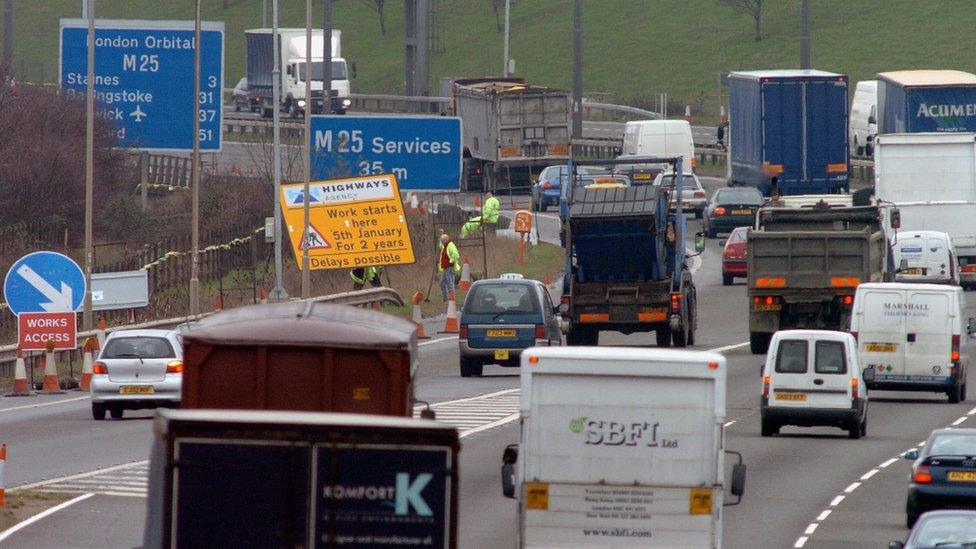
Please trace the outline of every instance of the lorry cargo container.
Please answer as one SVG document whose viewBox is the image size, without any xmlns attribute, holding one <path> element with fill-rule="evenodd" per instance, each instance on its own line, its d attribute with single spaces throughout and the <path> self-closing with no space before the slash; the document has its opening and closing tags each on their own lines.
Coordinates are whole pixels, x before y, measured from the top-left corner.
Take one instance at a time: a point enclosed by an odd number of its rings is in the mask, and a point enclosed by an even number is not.
<svg viewBox="0 0 976 549">
<path fill-rule="evenodd" d="M 849 157 L 848 138 L 847 80 L 845 75 L 815 70 L 766 70 L 746 72 L 732 72 L 729 76 L 730 114 L 730 136 L 728 174 L 729 185 L 756 186 L 767 197 L 771 192 L 771 178 L 777 177 L 780 195 L 843 193 L 849 191 L 848 162 Z"/>
<path fill-rule="evenodd" d="M 878 134 L 936 132 L 976 132 L 976 75 L 958 70 L 910 70 L 879 73 L 877 93 L 878 109 Z"/>
<path fill-rule="evenodd" d="M 900 213 L 900 229 L 886 226 L 890 240 L 894 239 L 894 231 L 938 231 L 948 233 L 954 246 L 958 262 L 960 281 L 965 287 L 976 287 L 976 191 L 976 133 L 921 133 L 880 135 L 876 141 L 875 160 L 875 194 L 878 199 L 895 205 Z"/>
<path fill-rule="evenodd" d="M 303 116 L 306 105 L 312 103 L 313 114 L 323 114 L 324 65 L 323 60 L 325 46 L 322 29 L 312 31 L 312 58 L 310 70 L 306 68 L 306 28 L 283 28 L 279 31 L 279 43 L 277 49 L 273 44 L 272 29 L 246 29 L 246 74 L 249 99 L 259 105 L 264 117 L 269 119 L 273 114 L 273 68 L 275 55 L 279 57 L 280 79 L 281 84 L 278 108 L 295 117 Z M 331 42 L 332 52 L 332 78 L 329 108 L 329 113 L 343 114 L 351 106 L 349 68 L 341 50 L 341 30 L 333 30 Z M 306 75 L 311 77 L 311 99 L 306 98 Z"/>
<path fill-rule="evenodd" d="M 622 547 L 721 548 L 723 506 L 737 503 L 744 490 L 745 470 L 739 455 L 729 483 L 726 479 L 723 427 L 726 417 L 726 358 L 717 353 L 631 348 L 529 348 L 522 356 L 521 381 L 521 444 L 507 448 L 503 456 L 503 493 L 518 500 L 518 548 Z M 734 503 L 726 501 L 729 494 L 738 497 Z"/>
<path fill-rule="evenodd" d="M 148 549 L 175 547 L 375 547 L 380 546 L 453 548 L 457 546 L 459 436 L 455 427 L 427 420 L 349 414 L 208 410 L 167 410 L 157 414 L 153 426 L 147 510 L 143 546 Z"/>
<path fill-rule="evenodd" d="M 888 244 L 882 224 L 882 211 L 876 206 L 831 208 L 825 203 L 815 208 L 782 208 L 774 206 L 760 209 L 757 215 L 756 225 L 747 232 L 747 256 L 750 347 L 754 354 L 766 353 L 772 334 L 781 329 L 798 328 L 845 330 L 849 321 L 856 287 L 859 283 L 883 281 L 888 268 Z"/>
<path fill-rule="evenodd" d="M 223 311 L 196 323 L 183 334 L 185 367 L 182 390 L 182 408 L 326 411 L 411 416 L 413 391 L 412 379 L 416 369 L 416 328 L 412 322 L 374 311 L 327 303 L 284 302 L 237 308 Z"/>
<path fill-rule="evenodd" d="M 521 78 L 482 78 L 478 79 L 456 79 L 453 85 L 453 112 L 463 120 L 464 173 L 462 179 L 462 190 L 479 190 L 528 192 L 534 175 L 539 173 L 543 167 L 567 162 L 571 153 L 571 121 L 569 92 L 529 85 Z"/>
</svg>

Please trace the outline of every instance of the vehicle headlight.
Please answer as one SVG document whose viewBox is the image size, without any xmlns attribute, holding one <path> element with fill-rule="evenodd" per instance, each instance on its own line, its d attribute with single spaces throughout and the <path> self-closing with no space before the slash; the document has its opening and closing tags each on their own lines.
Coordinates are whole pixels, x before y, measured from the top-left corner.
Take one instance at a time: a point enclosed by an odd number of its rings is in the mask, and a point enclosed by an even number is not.
<svg viewBox="0 0 976 549">
<path fill-rule="evenodd" d="M 304 108 L 306 104 L 306 101 L 304 100 L 299 100 L 297 103 L 300 108 Z"/>
<path fill-rule="evenodd" d="M 344 107 L 348 107 L 351 106 L 351 100 L 347 99 L 342 100 L 342 104 Z"/>
</svg>

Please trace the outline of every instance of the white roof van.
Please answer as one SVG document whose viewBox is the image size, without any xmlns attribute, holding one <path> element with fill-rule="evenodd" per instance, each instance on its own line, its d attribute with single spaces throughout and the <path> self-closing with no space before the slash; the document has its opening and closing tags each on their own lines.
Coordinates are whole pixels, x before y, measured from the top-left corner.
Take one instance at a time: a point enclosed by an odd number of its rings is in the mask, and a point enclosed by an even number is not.
<svg viewBox="0 0 976 549">
<path fill-rule="evenodd" d="M 658 157 L 681 156 L 683 161 L 682 171 L 687 174 L 693 173 L 695 165 L 694 143 L 690 123 L 685 120 L 641 120 L 626 122 L 622 148 L 622 153 L 619 159 L 625 159 L 629 156 L 651 156 Z M 642 179 L 647 179 L 646 183 L 650 182 L 656 174 L 651 175 L 635 174 L 635 184 L 639 184 Z"/>
<path fill-rule="evenodd" d="M 851 322 L 851 332 L 858 341 L 858 352 L 861 364 L 875 371 L 875 380 L 866 382 L 869 389 L 914 390 L 946 393 L 952 403 L 965 400 L 968 359 L 967 341 L 974 328 L 972 319 L 964 320 L 965 296 L 961 287 L 944 285 L 893 283 L 865 283 L 858 286 L 856 291 Z"/>
<path fill-rule="evenodd" d="M 852 155 L 871 155 L 873 151 L 873 140 L 877 133 L 877 80 L 872 80 L 857 82 L 849 118 L 849 141 Z"/>
<path fill-rule="evenodd" d="M 809 426 L 834 426 L 848 431 L 850 438 L 857 439 L 866 434 L 868 397 L 858 357 L 856 340 L 846 332 L 820 330 L 780 330 L 773 335 L 763 370 L 761 406 L 761 434 L 766 437 L 775 434 L 785 425 Z M 870 377 L 874 371 L 864 372 Z"/>
<path fill-rule="evenodd" d="M 918 282 L 959 285 L 959 270 L 957 266 L 957 256 L 950 237 L 947 233 L 939 231 L 899 231 L 892 245 L 895 272 L 894 281 L 910 283 Z"/>
</svg>

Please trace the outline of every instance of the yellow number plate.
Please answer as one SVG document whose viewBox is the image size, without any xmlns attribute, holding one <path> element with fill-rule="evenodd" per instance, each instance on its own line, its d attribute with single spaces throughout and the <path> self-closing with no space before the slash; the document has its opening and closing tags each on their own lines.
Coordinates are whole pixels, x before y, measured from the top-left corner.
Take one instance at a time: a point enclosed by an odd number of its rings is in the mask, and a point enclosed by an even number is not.
<svg viewBox="0 0 976 549">
<path fill-rule="evenodd" d="M 947 474 L 947 479 L 951 481 L 966 482 L 976 482 L 976 471 L 949 471 Z"/>
<path fill-rule="evenodd" d="M 633 177 L 634 180 L 650 180 L 651 178 L 651 174 L 649 173 L 635 173 Z"/>
<path fill-rule="evenodd" d="M 516 330 L 512 329 L 487 329 L 487 337 L 504 338 L 510 338 L 516 336 Z"/>
<path fill-rule="evenodd" d="M 865 343 L 865 351 L 870 352 L 896 352 L 896 343 Z"/>
<path fill-rule="evenodd" d="M 120 394 L 127 395 L 139 395 L 154 394 L 154 386 L 123 386 L 119 390 Z"/>
<path fill-rule="evenodd" d="M 775 400 L 790 401 L 806 401 L 806 393 L 781 393 L 777 392 L 775 395 Z"/>
<path fill-rule="evenodd" d="M 910 275 L 924 275 L 924 269 L 920 268 L 908 268 L 900 271 L 899 274 Z"/>
<path fill-rule="evenodd" d="M 735 209 L 730 213 L 733 215 L 751 215 L 752 211 L 748 209 Z"/>
<path fill-rule="evenodd" d="M 778 303 L 773 304 L 755 304 L 755 311 L 760 312 L 770 312 L 781 311 L 782 305 Z"/>
<path fill-rule="evenodd" d="M 494 359 L 497 360 L 508 360 L 509 358 L 509 351 L 507 350 L 495 350 L 494 353 Z"/>
</svg>

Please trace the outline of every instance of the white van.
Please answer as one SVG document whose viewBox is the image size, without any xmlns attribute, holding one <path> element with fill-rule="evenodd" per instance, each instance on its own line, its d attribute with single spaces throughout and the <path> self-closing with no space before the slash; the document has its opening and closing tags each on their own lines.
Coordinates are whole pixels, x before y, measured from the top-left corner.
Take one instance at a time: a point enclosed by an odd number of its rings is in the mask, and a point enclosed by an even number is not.
<svg viewBox="0 0 976 549">
<path fill-rule="evenodd" d="M 871 156 L 873 152 L 874 139 L 877 133 L 877 80 L 859 81 L 856 86 L 849 118 L 849 141 L 852 155 L 864 156 L 863 155 Z"/>
<path fill-rule="evenodd" d="M 950 237 L 947 233 L 939 231 L 898 231 L 892 249 L 895 271 L 894 278 L 895 282 L 916 283 L 920 282 L 925 283 L 959 285 L 959 270 L 957 266 L 957 257 Z"/>
<path fill-rule="evenodd" d="M 868 395 L 857 354 L 857 341 L 847 332 L 816 330 L 780 330 L 773 335 L 762 374 L 761 421 L 761 435 L 765 437 L 777 434 L 783 425 L 810 426 L 834 426 L 848 431 L 849 437 L 855 440 L 866 435 Z M 864 371 L 864 377 L 872 378 L 874 371 Z"/>
<path fill-rule="evenodd" d="M 966 393 L 967 341 L 973 330 L 973 319 L 964 320 L 965 296 L 962 287 L 930 284 L 882 283 L 865 283 L 858 286 L 856 291 L 851 322 L 851 332 L 858 341 L 858 352 L 861 364 L 875 370 L 875 380 L 866 380 L 869 389 L 908 390 L 945 392 L 953 403 L 965 400 Z"/>
<path fill-rule="evenodd" d="M 684 120 L 640 120 L 627 122 L 625 126 L 622 150 L 622 154 L 617 158 L 624 160 L 628 157 L 645 156 L 681 156 L 683 160 L 682 171 L 687 174 L 693 173 L 695 165 L 694 143 L 690 123 Z M 632 177 L 635 184 L 650 183 L 661 170 L 646 173 L 642 169 L 640 173 L 634 173 Z M 618 171 L 626 172 L 627 168 L 618 165 Z"/>
</svg>

